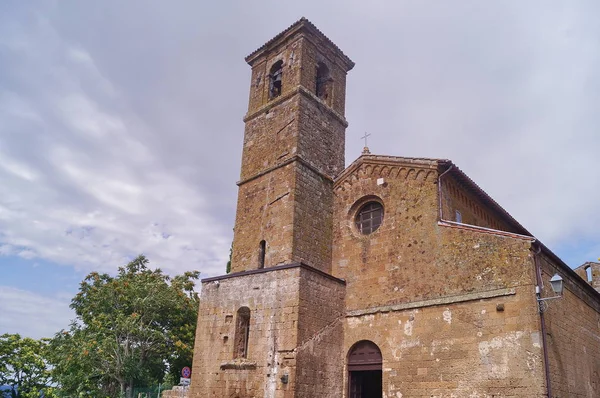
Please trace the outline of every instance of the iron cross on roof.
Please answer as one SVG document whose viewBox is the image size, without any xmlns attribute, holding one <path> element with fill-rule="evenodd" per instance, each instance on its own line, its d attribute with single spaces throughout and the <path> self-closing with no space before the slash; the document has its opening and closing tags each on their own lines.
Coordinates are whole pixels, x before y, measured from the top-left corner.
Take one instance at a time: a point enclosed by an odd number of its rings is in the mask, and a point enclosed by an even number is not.
<svg viewBox="0 0 600 398">
<path fill-rule="evenodd" d="M 359 138 L 366 140 L 365 141 L 365 147 L 368 147 L 367 142 L 367 138 L 372 135 L 370 134 L 366 132 L 365 131 L 365 135 Z"/>
</svg>

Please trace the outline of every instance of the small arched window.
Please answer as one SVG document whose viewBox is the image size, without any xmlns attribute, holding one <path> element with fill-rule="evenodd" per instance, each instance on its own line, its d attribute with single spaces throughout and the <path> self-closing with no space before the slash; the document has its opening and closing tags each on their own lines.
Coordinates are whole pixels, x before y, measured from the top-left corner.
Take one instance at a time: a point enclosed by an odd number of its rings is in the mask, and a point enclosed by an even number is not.
<svg viewBox="0 0 600 398">
<path fill-rule="evenodd" d="M 282 83 L 283 65 L 283 61 L 281 60 L 272 65 L 270 70 L 269 79 L 269 98 L 272 99 L 277 97 L 281 95 L 282 91 Z"/>
<path fill-rule="evenodd" d="M 247 358 L 248 350 L 248 342 L 250 327 L 250 309 L 247 307 L 242 307 L 238 309 L 237 314 L 235 336 L 234 354 L 234 358 Z"/>
<path fill-rule="evenodd" d="M 260 269 L 264 268 L 265 264 L 266 246 L 266 241 L 264 240 L 262 240 L 259 245 L 259 259 L 258 268 Z"/>
<path fill-rule="evenodd" d="M 331 79 L 328 67 L 324 63 L 318 62 L 316 68 L 316 86 L 315 93 L 318 98 L 325 100 L 329 98 L 330 93 Z"/>
</svg>

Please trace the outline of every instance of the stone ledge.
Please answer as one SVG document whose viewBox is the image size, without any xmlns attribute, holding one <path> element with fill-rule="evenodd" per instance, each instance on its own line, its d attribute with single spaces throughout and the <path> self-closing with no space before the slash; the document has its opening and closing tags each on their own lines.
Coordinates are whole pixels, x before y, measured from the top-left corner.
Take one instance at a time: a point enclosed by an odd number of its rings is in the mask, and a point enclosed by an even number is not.
<svg viewBox="0 0 600 398">
<path fill-rule="evenodd" d="M 452 296 L 435 299 L 413 302 L 383 306 L 373 307 L 362 310 L 349 311 L 346 313 L 346 317 L 354 317 L 379 313 L 384 313 L 431 306 L 444 305 L 463 302 L 512 295 L 516 295 L 516 290 L 513 288 L 507 288 L 466 294 L 457 296 Z"/>
<path fill-rule="evenodd" d="M 537 239 L 533 238 L 535 237 L 515 233 L 494 229 L 480 226 L 462 223 L 457 222 L 448 220 L 442 219 L 438 221 L 438 225 L 446 227 L 460 229 L 469 230 L 477 232 L 489 234 L 497 236 L 508 237 L 517 239 L 521 239 L 533 242 Z"/>
<path fill-rule="evenodd" d="M 289 91 L 274 99 L 259 108 L 255 111 L 247 114 L 243 119 L 244 123 L 248 122 L 260 115 L 269 111 L 274 107 L 292 98 L 294 95 L 301 94 L 308 98 L 315 100 L 318 107 L 323 110 L 329 113 L 345 127 L 348 127 L 348 123 L 343 115 L 341 115 L 325 103 L 314 94 L 304 87 L 302 86 L 298 86 L 293 88 Z"/>
<path fill-rule="evenodd" d="M 221 363 L 220 368 L 222 370 L 253 370 L 257 368 L 257 363 L 253 361 L 243 360 L 238 359 L 234 360 L 228 361 Z"/>
<path fill-rule="evenodd" d="M 161 397 L 164 398 L 186 398 L 190 395 L 189 394 L 190 391 L 188 386 L 175 386 L 170 390 L 166 390 L 161 393 Z"/>
<path fill-rule="evenodd" d="M 327 180 L 333 183 L 333 177 L 327 175 L 320 171 L 314 166 L 297 154 L 291 157 L 254 175 L 251 176 L 237 182 L 236 181 L 236 185 L 240 186 L 245 184 L 278 169 L 293 163 L 297 162 L 303 165 L 318 175 Z"/>
<path fill-rule="evenodd" d="M 340 284 L 345 286 L 346 284 L 345 280 L 337 278 L 325 272 L 306 264 L 299 262 L 287 264 L 276 266 L 259 269 L 237 272 L 215 277 L 206 278 L 201 280 L 202 284 L 234 278 L 265 273 L 289 269 L 294 268 L 301 268 L 312 272 L 320 275 L 336 282 Z"/>
</svg>

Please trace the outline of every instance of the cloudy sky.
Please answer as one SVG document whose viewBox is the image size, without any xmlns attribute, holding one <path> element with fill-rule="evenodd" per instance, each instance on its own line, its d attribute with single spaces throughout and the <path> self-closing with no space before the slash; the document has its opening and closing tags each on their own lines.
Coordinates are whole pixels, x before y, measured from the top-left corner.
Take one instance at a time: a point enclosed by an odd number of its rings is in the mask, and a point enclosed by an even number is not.
<svg viewBox="0 0 600 398">
<path fill-rule="evenodd" d="M 346 163 L 360 155 L 363 132 L 372 133 L 369 146 L 375 154 L 450 158 L 533 233 L 573 267 L 600 256 L 600 182 L 596 160 L 600 149 L 599 1 L 369 1 L 249 1 L 26 1 L 7 0 L 0 2 L 0 333 L 15 332 L 34 337 L 49 336 L 67 326 L 72 314 L 67 306 L 85 275 L 93 270 L 111 273 L 140 252 L 171 275 L 196 268 L 206 277 L 223 273 L 232 236 L 245 111 L 247 104 L 250 70 L 242 58 L 302 16 L 311 20 L 357 63 L 348 78 Z"/>
</svg>

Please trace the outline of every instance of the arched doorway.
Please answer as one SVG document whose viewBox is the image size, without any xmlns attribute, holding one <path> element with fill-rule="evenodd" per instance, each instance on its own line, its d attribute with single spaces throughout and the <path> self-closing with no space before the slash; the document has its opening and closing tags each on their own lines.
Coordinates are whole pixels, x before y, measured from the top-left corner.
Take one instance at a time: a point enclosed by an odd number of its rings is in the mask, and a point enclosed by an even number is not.
<svg viewBox="0 0 600 398">
<path fill-rule="evenodd" d="M 348 383 L 349 391 L 348 398 L 382 398 L 382 357 L 381 352 L 377 345 L 370 341 L 364 340 L 358 342 L 351 347 L 348 354 L 347 364 L 348 370 Z"/>
</svg>

